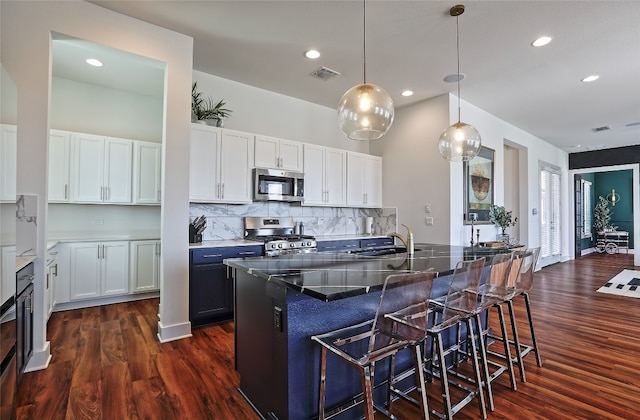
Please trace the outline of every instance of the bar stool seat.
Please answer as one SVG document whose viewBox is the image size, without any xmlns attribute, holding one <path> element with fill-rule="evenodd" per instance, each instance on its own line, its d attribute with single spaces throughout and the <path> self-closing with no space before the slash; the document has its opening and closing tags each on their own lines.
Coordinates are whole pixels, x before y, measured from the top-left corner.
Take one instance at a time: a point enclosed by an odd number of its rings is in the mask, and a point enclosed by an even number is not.
<svg viewBox="0 0 640 420">
<path fill-rule="evenodd" d="M 477 346 L 478 341 L 475 335 L 473 322 L 478 301 L 478 292 L 485 262 L 485 257 L 470 261 L 461 261 L 456 265 L 445 300 L 438 299 L 430 301 L 430 308 L 434 321 L 427 327 L 427 347 L 430 343 L 430 355 L 425 361 L 425 375 L 440 378 L 444 413 L 436 413 L 438 417 L 450 419 L 477 396 L 479 400 L 480 414 L 484 420 L 487 416 L 483 389 L 484 385 L 479 361 L 481 358 L 480 351 Z M 474 377 L 470 378 L 457 372 L 455 368 L 459 366 L 460 354 L 465 359 L 470 359 L 473 367 Z M 456 401 L 452 401 L 450 385 L 462 390 L 464 395 Z M 444 334 L 452 328 L 456 328 L 456 337 L 452 342 L 450 336 L 446 339 Z M 464 340 L 460 340 L 460 326 L 465 328 Z M 447 363 L 447 358 L 453 359 L 453 363 Z"/>
<path fill-rule="evenodd" d="M 484 374 L 489 410 L 494 411 L 493 391 L 491 383 L 503 373 L 508 372 L 512 390 L 516 390 L 516 381 L 508 342 L 503 340 L 503 353 L 498 360 L 504 360 L 504 364 L 488 358 L 488 354 L 498 354 L 489 350 L 488 336 L 490 329 L 490 319 L 491 309 L 495 308 L 498 313 L 500 329 L 503 336 L 507 336 L 506 322 L 502 308 L 499 304 L 505 299 L 509 292 L 507 287 L 511 270 L 514 264 L 518 264 L 519 260 L 514 260 L 514 252 L 495 255 L 492 259 L 491 267 L 485 282 L 480 286 L 478 304 L 474 312 L 475 318 L 476 335 L 479 339 L 480 354 Z M 483 324 L 482 315 L 486 313 L 486 319 Z M 492 372 L 488 367 L 491 366 Z"/>
<path fill-rule="evenodd" d="M 413 349 L 414 368 L 416 372 L 416 386 L 421 396 L 420 403 L 424 419 L 428 419 L 428 409 L 422 365 L 423 357 L 416 343 L 423 342 L 426 334 L 425 329 L 400 324 L 391 319 L 388 314 L 404 311 L 408 313 L 426 313 L 435 271 L 430 270 L 417 273 L 391 275 L 386 278 L 374 319 L 350 326 L 310 337 L 321 345 L 320 388 L 318 418 L 326 419 L 326 371 L 327 353 L 330 352 L 354 367 L 359 371 L 362 385 L 361 399 L 364 404 L 364 418 L 374 419 L 374 411 L 381 412 L 389 417 L 394 418 L 386 408 L 374 403 L 373 398 L 375 364 L 396 354 L 401 349 L 409 348 Z M 389 408 L 391 402 L 388 397 L 384 404 Z M 339 413 L 332 410 L 332 416 Z M 349 406 L 344 410 L 354 408 Z"/>
<path fill-rule="evenodd" d="M 542 362 L 536 338 L 530 306 L 530 301 L 528 293 L 532 289 L 535 268 L 540 252 L 540 247 L 528 249 L 515 255 L 521 260 L 517 276 L 509 276 L 508 293 L 503 302 L 507 304 L 510 318 L 513 339 L 511 341 L 503 332 L 503 336 L 489 335 L 490 338 L 508 343 L 515 348 L 515 355 L 512 359 L 513 363 L 517 364 L 519 370 L 521 382 L 526 382 L 525 368 L 523 360 L 526 355 L 532 352 L 536 355 L 536 362 L 538 367 L 542 367 Z M 523 343 L 518 333 L 513 300 L 521 296 L 524 301 L 526 314 L 531 337 L 531 342 L 528 344 Z"/>
</svg>

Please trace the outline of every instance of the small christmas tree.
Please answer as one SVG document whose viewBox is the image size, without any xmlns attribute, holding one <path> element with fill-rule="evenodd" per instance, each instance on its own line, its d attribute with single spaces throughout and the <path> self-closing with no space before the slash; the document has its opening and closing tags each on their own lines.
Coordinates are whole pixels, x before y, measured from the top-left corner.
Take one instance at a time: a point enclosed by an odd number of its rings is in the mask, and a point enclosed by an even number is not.
<svg viewBox="0 0 640 420">
<path fill-rule="evenodd" d="M 604 231 L 609 228 L 609 224 L 611 220 L 613 213 L 609 207 L 609 203 L 606 199 L 599 195 L 599 201 L 596 205 L 594 209 L 593 216 L 593 226 L 596 232 Z"/>
</svg>

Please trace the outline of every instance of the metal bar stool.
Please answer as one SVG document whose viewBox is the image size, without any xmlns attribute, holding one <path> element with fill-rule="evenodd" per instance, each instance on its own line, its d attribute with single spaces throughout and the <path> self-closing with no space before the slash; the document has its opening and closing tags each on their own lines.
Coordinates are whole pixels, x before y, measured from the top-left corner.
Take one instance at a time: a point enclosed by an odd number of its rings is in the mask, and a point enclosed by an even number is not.
<svg viewBox="0 0 640 420">
<path fill-rule="evenodd" d="M 374 404 L 373 397 L 375 363 L 390 357 L 400 350 L 406 348 L 413 348 L 414 367 L 416 371 L 416 385 L 421 395 L 420 403 L 424 419 L 428 419 L 429 412 L 423 374 L 421 347 L 414 344 L 424 340 L 426 333 L 425 329 L 410 328 L 399 324 L 386 315 L 403 310 L 422 313 L 426 311 L 435 272 L 426 271 L 418 273 L 391 275 L 386 278 L 382 291 L 375 318 L 365 322 L 310 337 L 321 345 L 320 387 L 319 404 L 319 419 L 325 419 L 326 373 L 326 364 L 328 350 L 356 368 L 360 372 L 362 387 L 362 399 L 364 403 L 364 417 L 369 420 L 374 418 L 374 409 L 392 418 L 396 418 L 386 409 Z M 389 406 L 390 399 L 384 402 Z M 332 416 L 338 414 L 332 412 Z"/>
<path fill-rule="evenodd" d="M 484 387 L 479 361 L 481 357 L 474 331 L 473 322 L 478 301 L 478 292 L 485 262 L 485 257 L 470 261 L 462 261 L 457 264 L 451 279 L 449 290 L 443 303 L 441 299 L 430 300 L 430 307 L 434 315 L 433 323 L 427 327 L 427 335 L 431 342 L 431 357 L 425 360 L 426 374 L 440 378 L 445 413 L 435 413 L 440 417 L 450 419 L 474 398 L 478 396 L 481 418 L 485 419 L 487 415 L 483 389 Z M 474 377 L 470 378 L 454 370 L 458 366 L 460 353 L 467 359 L 471 359 Z M 465 341 L 458 338 L 460 334 L 458 330 L 454 339 L 450 337 L 445 341 L 445 334 L 452 328 L 459 328 L 461 324 L 465 327 Z M 464 395 L 454 403 L 451 398 L 450 385 L 463 391 Z M 450 354 L 453 358 L 453 362 L 447 365 L 447 358 Z"/>
<path fill-rule="evenodd" d="M 494 411 L 494 403 L 491 383 L 503 373 L 508 372 L 512 389 L 516 391 L 516 381 L 508 341 L 503 340 L 503 354 L 501 358 L 505 361 L 503 365 L 490 359 L 487 355 L 497 353 L 489 351 L 487 338 L 490 330 L 490 308 L 497 308 L 499 322 L 502 334 L 506 337 L 506 324 L 502 307 L 498 304 L 503 301 L 508 294 L 507 286 L 512 265 L 514 264 L 513 253 L 496 254 L 492 259 L 491 267 L 486 280 L 480 287 L 478 304 L 474 313 L 476 332 L 479 342 L 480 352 L 485 381 L 489 410 Z M 483 325 L 481 317 L 486 312 L 486 321 Z M 489 366 L 494 368 L 493 372 L 489 371 Z"/>
<path fill-rule="evenodd" d="M 504 332 L 502 336 L 490 335 L 491 338 L 509 343 L 515 347 L 515 355 L 512 359 L 518 366 L 521 381 L 526 382 L 525 370 L 523 360 L 526 355 L 533 351 L 535 353 L 537 366 L 542 367 L 542 362 L 537 343 L 530 307 L 530 301 L 528 293 L 532 287 L 535 268 L 540 252 L 540 247 L 526 250 L 520 253 L 516 253 L 516 257 L 520 260 L 519 269 L 516 275 L 510 275 L 508 287 L 509 292 L 504 301 L 508 306 L 509 314 L 511 321 L 511 325 L 513 340 L 509 340 Z M 531 344 L 522 344 L 518 333 L 513 300 L 519 296 L 523 297 L 531 336 Z"/>
</svg>

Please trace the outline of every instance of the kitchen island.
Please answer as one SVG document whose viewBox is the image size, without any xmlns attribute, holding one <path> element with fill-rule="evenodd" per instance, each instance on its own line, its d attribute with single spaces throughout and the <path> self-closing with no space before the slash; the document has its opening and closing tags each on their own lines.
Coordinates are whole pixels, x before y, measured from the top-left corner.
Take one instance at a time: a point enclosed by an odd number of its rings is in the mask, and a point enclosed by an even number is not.
<svg viewBox="0 0 640 420">
<path fill-rule="evenodd" d="M 388 275 L 426 270 L 432 268 L 439 273 L 434 282 L 432 296 L 446 295 L 451 274 L 458 261 L 491 256 L 506 249 L 477 248 L 431 244 L 416 244 L 417 250 L 412 258 L 408 258 L 406 253 L 372 257 L 355 254 L 330 252 L 225 260 L 225 264 L 233 268 L 235 281 L 235 344 L 236 368 L 240 374 L 240 390 L 261 416 L 268 419 L 309 419 L 317 416 L 319 388 L 319 367 L 320 349 L 310 340 L 311 336 L 366 320 L 374 317 L 383 283 Z M 349 400 L 360 392 L 360 380 L 356 370 L 330 356 L 327 367 L 327 407 L 337 406 Z M 358 418 L 361 412 L 357 409 L 337 418 Z"/>
</svg>

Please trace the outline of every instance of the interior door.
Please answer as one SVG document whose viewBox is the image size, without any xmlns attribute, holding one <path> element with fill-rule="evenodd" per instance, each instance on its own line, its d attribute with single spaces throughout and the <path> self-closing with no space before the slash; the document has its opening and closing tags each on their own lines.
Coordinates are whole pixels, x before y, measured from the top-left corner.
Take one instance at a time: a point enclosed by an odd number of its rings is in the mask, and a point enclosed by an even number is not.
<svg viewBox="0 0 640 420">
<path fill-rule="evenodd" d="M 582 251 L 581 244 L 584 220 L 583 209 L 583 198 L 582 177 L 578 174 L 574 174 L 575 214 L 575 235 L 574 239 L 575 255 L 576 258 L 580 256 Z"/>
<path fill-rule="evenodd" d="M 539 176 L 540 187 L 541 231 L 541 244 L 540 259 L 541 267 L 561 261 L 561 232 L 560 219 L 561 215 L 560 196 L 561 174 L 560 169 L 547 165 L 541 165 Z"/>
</svg>

